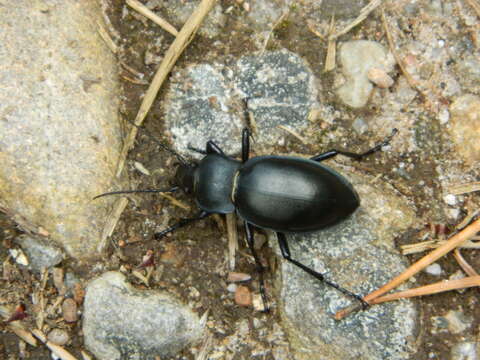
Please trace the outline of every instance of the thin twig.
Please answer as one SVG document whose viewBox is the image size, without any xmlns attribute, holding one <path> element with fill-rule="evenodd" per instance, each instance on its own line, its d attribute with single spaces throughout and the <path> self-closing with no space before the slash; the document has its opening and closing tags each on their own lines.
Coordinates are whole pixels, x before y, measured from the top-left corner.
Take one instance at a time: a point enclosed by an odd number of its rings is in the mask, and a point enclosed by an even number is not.
<svg viewBox="0 0 480 360">
<path fill-rule="evenodd" d="M 160 17 L 147 8 L 145 5 L 136 0 L 126 0 L 126 3 L 135 10 L 149 19 L 174 36 L 178 35 L 177 29 L 165 20 Z"/>
<path fill-rule="evenodd" d="M 409 255 L 430 250 L 435 249 L 441 246 L 447 242 L 446 240 L 429 240 L 413 244 L 401 245 L 402 255 Z M 471 240 L 477 240 L 476 237 L 472 237 L 472 238 L 466 241 L 458 247 L 465 249 L 480 249 L 480 244 Z"/>
<path fill-rule="evenodd" d="M 447 189 L 449 194 L 456 195 L 460 195 L 477 191 L 480 191 L 480 182 L 473 182 L 469 183 L 456 185 L 451 186 Z"/>
<path fill-rule="evenodd" d="M 476 13 L 479 18 L 480 16 L 480 6 L 477 2 L 476 0 L 466 0 L 467 3 L 473 8 Z"/>
<path fill-rule="evenodd" d="M 100 22 L 97 22 L 97 30 L 100 36 L 103 40 L 109 49 L 115 54 L 118 52 L 118 47 L 111 37 L 110 36 L 110 35 L 104 27 Z"/>
<path fill-rule="evenodd" d="M 392 35 L 391 35 L 384 11 L 381 8 L 381 14 L 382 20 L 390 50 L 394 56 L 395 60 L 399 66 L 401 71 L 405 77 L 409 85 L 414 89 L 424 98 L 426 97 L 424 93 L 419 89 L 417 83 L 406 69 L 401 58 L 396 50 Z"/>
<path fill-rule="evenodd" d="M 282 125 L 278 125 L 277 128 L 281 129 L 287 132 L 291 135 L 298 139 L 302 144 L 306 145 L 307 143 L 306 139 L 293 130 L 287 127 Z"/>
<path fill-rule="evenodd" d="M 228 241 L 229 269 L 234 271 L 235 267 L 235 255 L 238 248 L 238 237 L 236 216 L 234 212 L 226 215 L 227 231 Z"/>
<path fill-rule="evenodd" d="M 336 39 L 333 39 L 329 36 L 328 41 L 327 49 L 327 53 L 325 61 L 324 71 L 326 72 L 330 71 L 334 69 L 336 64 Z M 334 30 L 335 26 L 335 18 L 333 15 L 332 17 L 329 30 L 329 34 L 332 34 Z"/>
<path fill-rule="evenodd" d="M 202 22 L 205 17 L 215 4 L 217 0 L 202 0 L 198 6 L 186 22 L 167 51 L 149 87 L 146 92 L 143 100 L 134 122 L 135 126 L 131 128 L 130 132 L 126 140 L 119 158 L 120 158 L 117 168 L 117 177 L 119 177 L 123 169 L 126 157 L 128 152 L 133 145 L 138 131 L 138 127 L 142 124 L 156 97 L 161 86 L 175 64 L 178 58 L 193 39 Z"/>
<path fill-rule="evenodd" d="M 100 243 L 98 247 L 99 252 L 103 252 L 105 250 L 107 243 L 107 239 L 112 235 L 121 215 L 126 207 L 128 203 L 128 198 L 124 197 L 119 198 L 121 199 L 116 200 L 113 206 L 113 210 L 110 213 L 107 218 L 102 232 L 101 237 Z"/>
<path fill-rule="evenodd" d="M 267 35 L 264 41 L 264 43 L 260 52 L 260 56 L 262 56 L 265 51 L 269 41 L 272 34 L 278 26 L 285 18 L 288 14 L 289 12 L 287 11 L 280 15 L 280 16 L 277 20 L 272 26 Z"/>
<path fill-rule="evenodd" d="M 370 304 L 378 304 L 384 302 L 400 299 L 434 294 L 458 289 L 462 289 L 476 286 L 480 286 L 480 276 L 473 276 L 460 279 L 443 281 L 432 284 L 387 295 L 379 297 L 369 301 Z"/>
<path fill-rule="evenodd" d="M 333 34 L 329 36 L 329 40 L 334 40 L 343 35 L 347 33 L 353 28 L 359 24 L 367 18 L 369 14 L 377 8 L 382 2 L 382 0 L 373 0 L 363 8 L 357 18 L 355 19 L 348 25 L 342 30 L 337 33 Z"/>
<path fill-rule="evenodd" d="M 159 196 L 163 197 L 167 199 L 174 205 L 188 211 L 190 210 L 190 206 L 187 205 L 171 196 L 171 195 L 164 193 L 159 193 Z"/>
<path fill-rule="evenodd" d="M 477 276 L 479 275 L 473 268 L 463 257 L 461 254 L 459 249 L 458 248 L 454 250 L 454 256 L 460 266 L 465 273 L 470 276 Z"/>
<path fill-rule="evenodd" d="M 476 233 L 480 231 L 480 219 L 477 220 L 461 231 L 452 237 L 444 244 L 416 262 L 399 275 L 385 285 L 362 298 L 365 302 L 369 303 L 374 299 L 381 296 L 391 290 L 395 288 L 432 263 L 441 257 L 460 245 L 467 240 L 476 235 Z M 359 310 L 361 306 L 356 305 L 351 307 L 341 310 L 336 313 L 335 317 L 338 321 L 346 316 L 351 312 Z"/>
</svg>

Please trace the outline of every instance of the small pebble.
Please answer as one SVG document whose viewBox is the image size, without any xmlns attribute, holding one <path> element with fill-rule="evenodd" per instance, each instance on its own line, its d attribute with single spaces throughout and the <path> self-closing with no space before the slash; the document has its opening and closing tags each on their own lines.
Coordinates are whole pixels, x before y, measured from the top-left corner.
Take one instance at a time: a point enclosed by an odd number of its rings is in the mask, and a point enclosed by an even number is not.
<svg viewBox="0 0 480 360">
<path fill-rule="evenodd" d="M 17 264 L 28 266 L 29 264 L 29 263 L 28 259 L 24 253 L 21 249 L 11 249 L 9 250 L 10 254 Z"/>
<path fill-rule="evenodd" d="M 368 79 L 378 87 L 381 88 L 388 88 L 393 85 L 394 81 L 393 80 L 383 69 L 377 68 L 372 68 L 368 71 L 367 75 Z"/>
<path fill-rule="evenodd" d="M 449 195 L 444 196 L 444 202 L 451 206 L 456 205 L 456 196 L 452 194 L 447 194 Z"/>
<path fill-rule="evenodd" d="M 76 322 L 78 320 L 77 311 L 77 305 L 75 301 L 71 298 L 66 298 L 68 299 L 65 299 L 62 305 L 63 319 L 68 323 Z"/>
<path fill-rule="evenodd" d="M 242 282 L 247 281 L 251 279 L 251 277 L 249 274 L 243 273 L 234 272 L 230 272 L 228 275 L 227 280 L 229 282 Z"/>
<path fill-rule="evenodd" d="M 237 285 L 233 283 L 229 284 L 227 287 L 227 291 L 232 292 L 230 293 L 235 293 L 237 289 Z"/>
<path fill-rule="evenodd" d="M 256 311 L 262 312 L 265 311 L 265 305 L 262 298 L 260 294 L 255 294 L 252 301 L 253 307 Z"/>
<path fill-rule="evenodd" d="M 252 296 L 250 290 L 245 286 L 238 286 L 235 293 L 235 301 L 237 305 L 242 306 L 250 306 L 252 303 Z"/>
<path fill-rule="evenodd" d="M 431 275 L 438 276 L 440 276 L 442 273 L 442 269 L 440 265 L 436 263 L 434 263 L 425 268 L 425 272 Z"/>
<path fill-rule="evenodd" d="M 65 330 L 56 328 L 49 332 L 48 336 L 48 340 L 57 345 L 64 346 L 70 339 L 68 334 Z"/>
</svg>

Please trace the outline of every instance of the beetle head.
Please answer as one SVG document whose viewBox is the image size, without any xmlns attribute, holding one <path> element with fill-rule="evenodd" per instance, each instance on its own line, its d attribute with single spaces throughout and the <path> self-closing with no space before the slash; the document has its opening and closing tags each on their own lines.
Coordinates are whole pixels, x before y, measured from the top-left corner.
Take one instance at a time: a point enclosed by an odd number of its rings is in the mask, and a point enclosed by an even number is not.
<svg viewBox="0 0 480 360">
<path fill-rule="evenodd" d="M 194 176 L 197 166 L 196 162 L 192 164 L 179 164 L 175 176 L 175 183 L 187 194 L 193 193 L 194 187 Z"/>
</svg>

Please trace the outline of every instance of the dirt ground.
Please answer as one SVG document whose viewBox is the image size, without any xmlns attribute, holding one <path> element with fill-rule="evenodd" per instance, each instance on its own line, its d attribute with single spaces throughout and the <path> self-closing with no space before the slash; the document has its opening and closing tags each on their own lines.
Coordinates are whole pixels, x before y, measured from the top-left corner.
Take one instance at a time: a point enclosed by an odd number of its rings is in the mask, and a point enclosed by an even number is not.
<svg viewBox="0 0 480 360">
<path fill-rule="evenodd" d="M 248 320 L 252 342 L 246 341 L 239 347 L 232 359 L 250 359 L 261 347 L 269 349 L 268 335 L 275 331 L 279 321 L 275 309 L 269 314 L 237 306 L 231 293 L 227 292 L 226 273 L 227 236 L 225 219 L 221 217 L 211 218 L 187 227 L 159 241 L 152 239 L 157 226 L 171 224 L 177 219 L 194 213 L 175 206 L 167 199 L 158 196 L 134 195 L 122 216 L 111 239 L 112 245 L 99 264 L 80 264 L 70 261 L 62 263 L 62 267 L 73 270 L 84 282 L 106 270 L 117 270 L 122 266 L 128 269 L 138 266 L 149 248 L 157 254 L 157 276 L 150 286 L 155 289 L 165 289 L 177 295 L 202 315 L 208 308 L 213 319 L 208 326 L 215 330 L 215 342 L 220 343 L 237 332 L 241 321 Z M 386 166 L 370 159 L 358 165 L 358 171 L 381 175 L 381 180 L 390 183 L 414 203 L 420 223 L 428 226 L 413 229 L 397 238 L 397 246 L 420 241 L 431 223 L 455 227 L 446 214 L 445 205 L 436 167 L 439 162 L 456 164 L 457 156 L 448 134 L 437 122 L 422 96 L 417 96 L 406 111 L 424 115 L 418 119 L 417 136 L 422 139 L 422 148 L 412 152 L 391 153 Z M 339 109 L 340 115 L 333 124 L 324 124 L 318 133 L 312 134 L 315 146 L 305 146 L 289 137 L 282 147 L 272 147 L 271 152 L 314 154 L 331 147 L 344 148 L 348 142 L 349 150 L 359 151 L 376 134 L 372 130 L 360 135 L 351 128 L 351 119 L 356 116 L 368 118 L 380 111 L 373 102 L 361 110 L 352 111 L 341 104 L 328 84 L 333 84 L 333 76 L 323 71 L 327 44 L 315 36 L 303 22 L 307 16 L 293 6 L 289 15 L 273 32 L 266 49 L 286 48 L 304 58 L 322 84 L 322 100 Z M 415 359 L 448 359 L 452 346 L 466 337 L 476 338 L 480 324 L 479 289 L 473 288 L 462 292 L 454 291 L 419 299 L 421 343 Z M 159 64 L 145 65 L 143 54 L 151 50 L 161 59 L 173 38 L 148 21 L 138 21 L 139 16 L 122 16 L 123 0 L 113 0 L 108 11 L 113 26 L 122 37 L 119 61 L 134 69 L 148 81 Z M 244 7 L 234 2 L 222 1 L 223 8 L 233 7 L 223 31 L 215 39 L 197 36 L 178 61 L 173 72 L 192 63 L 207 63 L 225 56 L 240 56 L 255 51 L 251 29 L 244 23 Z M 133 188 L 164 187 L 172 177 L 173 159 L 161 151 L 148 135 L 140 133 L 126 163 Z M 7 277 L 4 264 L 3 276 L 0 280 L 0 300 L 10 304 L 24 302 L 31 312 L 31 294 L 39 288 L 40 276 L 15 265 Z M 119 67 L 123 90 L 121 116 L 129 121 L 134 119 L 147 85 L 131 80 L 136 76 L 124 67 Z M 24 347 L 13 333 L 2 332 L 0 336 L 0 359 L 50 359 L 50 352 L 44 348 Z M 468 330 L 456 335 L 446 331 L 435 331 L 432 319 L 458 308 L 473 321 Z M 345 39 L 373 39 L 388 46 L 379 13 L 375 12 L 347 35 Z M 168 79 L 162 89 L 144 124 L 147 133 L 164 142 L 168 142 L 163 123 L 162 98 L 168 89 Z M 8 219 L 0 213 L 0 263 L 8 262 L 8 249 L 14 247 L 12 239 L 22 232 Z M 69 325 L 59 315 L 45 320 L 68 330 L 73 342 L 66 347 L 79 359 L 84 348 L 80 321 Z M 239 225 L 240 250 L 237 254 L 237 271 L 256 276 L 254 264 L 245 247 L 242 230 Z M 402 31 L 402 36 L 414 38 L 422 28 L 421 19 L 408 19 L 395 9 L 388 15 L 408 24 L 409 31 Z M 267 265 L 267 285 L 273 287 L 272 274 L 276 266 L 271 250 L 265 246 L 261 250 L 262 261 Z M 437 261 L 447 277 L 460 269 L 457 263 L 451 255 Z M 463 196 L 462 218 L 472 209 L 478 208 L 478 195 L 472 193 Z M 480 254 L 476 249 L 461 252 L 473 268 L 480 269 Z M 403 176 L 391 170 L 401 162 L 413 164 L 414 170 Z M 51 277 L 45 286 L 44 295 L 48 302 L 53 302 L 56 296 Z M 422 272 L 416 278 L 418 284 L 427 284 L 440 279 Z M 136 160 L 152 171 L 151 177 L 141 174 L 133 165 Z M 470 29 L 465 25 L 450 41 L 460 40 Z M 192 350 L 186 350 L 175 359 L 195 359 Z M 194 210 L 194 202 L 183 195 L 175 196 Z M 133 276 L 130 281 L 141 288 L 146 286 Z M 465 169 L 465 176 L 479 176 L 474 170 Z M 258 293 L 257 281 L 248 285 L 254 293 Z M 411 263 L 420 258 L 422 254 L 408 255 Z M 432 188 L 431 197 L 420 189 L 425 186 Z M 256 318 L 265 326 L 258 328 L 255 324 Z M 402 73 L 397 67 L 394 74 L 398 78 Z M 275 359 L 269 352 L 263 359 Z M 24 320 L 33 323 L 34 317 Z"/>
</svg>

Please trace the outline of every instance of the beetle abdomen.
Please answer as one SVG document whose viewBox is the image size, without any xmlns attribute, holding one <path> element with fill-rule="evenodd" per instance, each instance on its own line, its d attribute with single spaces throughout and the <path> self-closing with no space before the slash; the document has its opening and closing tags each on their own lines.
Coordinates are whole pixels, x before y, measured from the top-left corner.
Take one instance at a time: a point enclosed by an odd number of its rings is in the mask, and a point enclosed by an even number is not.
<svg viewBox="0 0 480 360">
<path fill-rule="evenodd" d="M 359 198 L 352 186 L 344 177 L 333 170 L 318 163 L 310 160 L 300 158 L 276 156 L 260 156 L 247 161 L 240 169 L 234 192 L 234 201 L 236 209 L 245 220 L 259 227 L 285 232 L 296 232 L 317 230 L 333 224 L 348 217 L 359 205 Z"/>
</svg>

